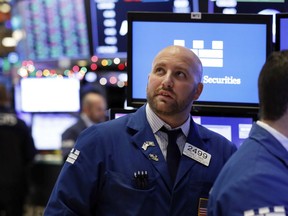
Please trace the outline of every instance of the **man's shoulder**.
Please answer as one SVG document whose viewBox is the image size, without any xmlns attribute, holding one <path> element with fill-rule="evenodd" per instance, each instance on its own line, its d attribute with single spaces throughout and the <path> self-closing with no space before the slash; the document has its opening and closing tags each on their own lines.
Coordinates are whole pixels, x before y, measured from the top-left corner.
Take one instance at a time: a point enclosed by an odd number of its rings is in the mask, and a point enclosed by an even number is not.
<svg viewBox="0 0 288 216">
<path fill-rule="evenodd" d="M 274 185 L 273 181 L 277 179 L 281 181 L 282 178 L 288 178 L 288 167 L 284 166 L 278 158 L 272 155 L 261 145 L 256 141 L 248 138 L 240 147 L 228 161 L 223 168 L 221 172 L 215 185 L 216 187 L 221 188 L 220 190 L 229 192 L 230 191 L 242 190 L 244 194 L 244 192 L 248 193 L 257 188 L 263 190 L 269 185 Z"/>
<path fill-rule="evenodd" d="M 288 179 L 288 167 L 277 165 L 276 159 L 272 161 L 263 147 L 252 140 L 248 140 L 247 145 L 241 146 L 239 150 L 230 158 L 221 171 L 215 183 L 214 183 L 212 191 L 210 195 L 211 203 L 211 208 L 220 208 L 225 211 L 227 216 L 231 212 L 242 214 L 246 211 L 257 208 L 268 206 L 275 206 L 283 204 L 283 201 L 287 200 L 288 187 L 283 179 Z"/>
</svg>

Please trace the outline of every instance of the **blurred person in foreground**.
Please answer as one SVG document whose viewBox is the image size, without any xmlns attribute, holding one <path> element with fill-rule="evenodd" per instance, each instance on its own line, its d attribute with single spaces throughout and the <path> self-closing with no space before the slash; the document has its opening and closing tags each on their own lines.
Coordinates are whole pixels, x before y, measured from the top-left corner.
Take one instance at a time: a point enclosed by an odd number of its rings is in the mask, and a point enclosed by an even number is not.
<svg viewBox="0 0 288 216">
<path fill-rule="evenodd" d="M 107 105 L 105 97 L 99 92 L 93 91 L 84 92 L 81 101 L 81 112 L 79 117 L 76 123 L 70 127 L 65 130 L 62 135 L 62 155 L 65 161 L 74 145 L 80 133 L 87 128 L 93 125 L 93 124 L 97 124 L 105 121 L 106 119 L 106 113 Z"/>
<path fill-rule="evenodd" d="M 154 59 L 146 90 L 148 103 L 139 108 L 136 112 L 123 117 L 90 127 L 81 134 L 74 148 L 70 154 L 60 174 L 45 210 L 44 215 L 112 215 L 163 216 L 167 215 L 188 216 L 202 214 L 205 210 L 210 189 L 222 167 L 229 158 L 236 150 L 236 146 L 222 136 L 195 123 L 190 114 L 193 102 L 198 99 L 203 89 L 202 78 L 202 65 L 198 57 L 189 49 L 179 46 L 169 46 L 160 51 Z"/>
<path fill-rule="evenodd" d="M 242 215 L 246 216 L 261 215 L 266 216 L 270 215 L 281 216 L 288 215 L 288 51 L 273 52 L 268 58 L 261 71 L 258 80 L 258 88 L 260 111 L 260 118 L 253 126 L 248 138 L 231 158 L 224 167 L 216 181 L 212 190 L 209 202 L 209 215 L 236 216 Z"/>
<path fill-rule="evenodd" d="M 9 101 L 9 96 L 4 85 L 0 85 L 0 168 L 1 172 L 0 177 L 0 215 L 4 214 L 6 216 L 23 216 L 25 200 L 28 192 L 28 178 L 30 165 L 34 158 L 36 151 L 30 129 L 27 126 L 23 120 L 19 119 L 11 109 Z"/>
</svg>

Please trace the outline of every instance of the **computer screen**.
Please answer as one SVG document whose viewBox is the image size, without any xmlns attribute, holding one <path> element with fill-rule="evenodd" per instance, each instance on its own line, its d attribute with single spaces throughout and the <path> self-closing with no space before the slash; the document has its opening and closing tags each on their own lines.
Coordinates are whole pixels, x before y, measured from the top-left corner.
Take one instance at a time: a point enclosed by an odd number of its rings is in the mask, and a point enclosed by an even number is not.
<svg viewBox="0 0 288 216">
<path fill-rule="evenodd" d="M 214 114 L 212 115 L 201 114 L 201 116 L 198 112 L 198 114 L 192 112 L 192 116 L 194 121 L 199 124 L 215 132 L 220 134 L 225 137 L 236 145 L 237 149 L 249 135 L 253 122 L 256 120 L 256 117 L 252 115 L 242 116 L 238 115 L 230 116 L 225 115 L 221 116 L 221 115 L 218 116 Z"/>
<path fill-rule="evenodd" d="M 80 81 L 75 78 L 22 78 L 20 81 L 20 86 L 16 92 L 16 93 L 20 94 L 14 98 L 19 101 L 17 102 L 18 106 L 17 110 L 24 112 L 78 112 L 80 109 Z"/>
<path fill-rule="evenodd" d="M 272 16 L 268 15 L 258 15 L 238 14 L 234 15 L 220 14 L 209 14 L 193 13 L 189 14 L 171 13 L 150 13 L 132 12 L 128 14 L 128 51 L 127 55 L 128 83 L 127 101 L 129 106 L 138 106 L 142 104 L 146 101 L 146 88 L 148 75 L 151 70 L 152 61 L 156 54 L 165 47 L 171 45 L 179 45 L 184 46 L 194 51 L 200 59 L 203 65 L 203 78 L 204 88 L 199 100 L 194 103 L 198 106 L 249 107 L 258 107 L 257 79 L 260 71 L 268 55 L 272 49 Z"/>
<path fill-rule="evenodd" d="M 33 114 L 32 121 L 31 129 L 32 131 L 32 136 L 34 140 L 35 146 L 37 150 L 57 150 L 61 149 L 61 136 L 63 132 L 77 121 L 77 117 L 74 116 L 69 114 L 58 114 L 47 113 L 43 114 Z"/>
<path fill-rule="evenodd" d="M 280 50 L 288 49 L 288 13 L 280 13 L 276 14 L 276 37 L 275 48 L 277 51 Z"/>
<path fill-rule="evenodd" d="M 87 14 L 90 14 L 89 22 L 92 23 L 87 27 L 89 28 L 91 44 L 92 53 L 93 55 L 104 56 L 110 55 L 120 57 L 118 56 L 126 57 L 127 47 L 127 11 L 173 11 L 173 0 L 144 0 L 140 1 L 122 0 L 114 1 L 116 0 L 88 0 L 89 4 L 87 8 L 88 9 Z"/>
<path fill-rule="evenodd" d="M 17 50 L 21 59 L 28 59 L 38 61 L 45 61 L 58 60 L 62 58 L 79 59 L 90 57 L 90 48 L 88 34 L 84 0 L 30 0 L 28 1 L 17 1 L 13 7 L 13 15 L 12 22 L 14 30 L 22 31 L 23 36 L 17 45 Z"/>
</svg>

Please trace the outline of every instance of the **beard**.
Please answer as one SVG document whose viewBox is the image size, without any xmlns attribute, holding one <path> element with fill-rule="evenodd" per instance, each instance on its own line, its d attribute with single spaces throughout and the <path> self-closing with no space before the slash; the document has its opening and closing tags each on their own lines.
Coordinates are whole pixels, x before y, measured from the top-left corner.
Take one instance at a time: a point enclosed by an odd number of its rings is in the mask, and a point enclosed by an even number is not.
<svg viewBox="0 0 288 216">
<path fill-rule="evenodd" d="M 184 112 L 188 110 L 190 112 L 192 105 L 195 92 L 196 89 L 193 90 L 188 97 L 188 98 L 178 101 L 177 99 L 173 100 L 166 101 L 164 100 L 160 100 L 157 95 L 160 90 L 163 90 L 171 92 L 170 93 L 175 95 L 172 89 L 165 89 L 161 88 L 163 89 L 157 89 L 156 91 L 152 92 L 147 91 L 147 100 L 152 110 L 157 114 L 163 115 L 170 116 Z"/>
</svg>

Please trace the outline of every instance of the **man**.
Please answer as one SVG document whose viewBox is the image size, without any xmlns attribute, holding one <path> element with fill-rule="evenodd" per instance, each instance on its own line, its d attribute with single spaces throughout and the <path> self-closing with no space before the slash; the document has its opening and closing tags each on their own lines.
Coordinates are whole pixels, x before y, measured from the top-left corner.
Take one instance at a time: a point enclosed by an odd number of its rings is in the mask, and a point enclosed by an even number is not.
<svg viewBox="0 0 288 216">
<path fill-rule="evenodd" d="M 225 166 L 214 185 L 212 191 L 209 201 L 209 215 L 235 216 L 272 215 L 288 215 L 288 122 L 288 51 L 273 52 L 268 58 L 261 71 L 258 81 L 258 86 L 260 106 L 260 120 L 255 123 L 252 128 L 248 139 L 242 145 Z"/>
<path fill-rule="evenodd" d="M 8 216 L 23 216 L 25 199 L 28 192 L 28 171 L 36 153 L 36 151 L 30 131 L 26 124 L 13 113 L 10 108 L 9 99 L 5 85 L 0 85 L 0 168 L 1 172 L 0 179 L 0 214 Z"/>
<path fill-rule="evenodd" d="M 193 101 L 198 99 L 202 91 L 203 86 L 201 82 L 202 72 L 202 65 L 197 56 L 190 50 L 180 46 L 169 46 L 158 53 L 153 63 L 147 86 L 147 95 L 148 103 L 132 114 L 91 127 L 81 134 L 74 149 L 69 156 L 58 179 L 45 211 L 44 215 L 135 215 L 139 216 L 156 215 L 197 215 L 205 210 L 209 191 L 221 168 L 237 148 L 222 136 L 194 123 L 190 114 Z M 174 180 L 168 161 L 168 150 L 171 143 L 167 146 L 167 133 L 162 131 L 163 126 L 168 130 L 180 128 L 182 131 L 174 145 L 179 153 L 180 159 L 178 170 Z"/>
<path fill-rule="evenodd" d="M 77 122 L 66 130 L 62 135 L 62 155 L 64 159 L 66 159 L 69 153 L 74 146 L 75 143 L 80 133 L 85 129 L 93 125 L 98 123 L 103 122 L 106 120 L 106 113 L 107 105 L 104 96 L 97 92 L 96 92 L 91 91 L 84 94 L 82 99 L 81 106 L 81 113 L 79 118 Z"/>
</svg>

